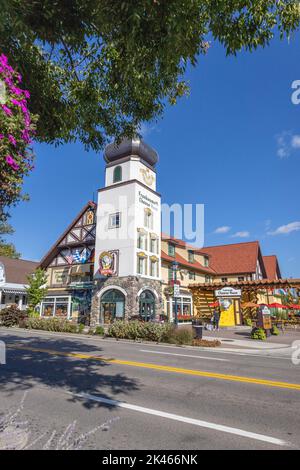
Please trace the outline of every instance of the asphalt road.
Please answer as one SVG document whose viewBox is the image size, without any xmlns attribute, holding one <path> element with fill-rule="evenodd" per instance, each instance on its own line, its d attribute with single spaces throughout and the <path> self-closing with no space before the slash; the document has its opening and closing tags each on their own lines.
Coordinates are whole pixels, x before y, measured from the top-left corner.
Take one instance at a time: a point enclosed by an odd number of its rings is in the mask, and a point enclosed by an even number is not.
<svg viewBox="0 0 300 470">
<path fill-rule="evenodd" d="M 7 349 L 6 365 L 0 365 L 0 448 L 40 448 L 130 449 L 300 449 L 300 366 L 293 365 L 289 356 L 270 357 L 205 349 L 172 347 L 153 344 L 120 342 L 109 339 L 99 339 L 0 329 L 0 340 L 5 341 Z"/>
</svg>

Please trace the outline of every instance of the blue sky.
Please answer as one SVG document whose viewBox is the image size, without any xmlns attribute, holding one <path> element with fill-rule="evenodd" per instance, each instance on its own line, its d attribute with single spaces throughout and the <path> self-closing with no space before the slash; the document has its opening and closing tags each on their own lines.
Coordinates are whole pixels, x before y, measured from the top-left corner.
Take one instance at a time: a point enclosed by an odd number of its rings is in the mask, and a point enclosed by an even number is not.
<svg viewBox="0 0 300 470">
<path fill-rule="evenodd" d="M 299 201 L 300 141 L 300 105 L 291 104 L 292 82 L 300 78 L 299 33 L 290 42 L 274 40 L 270 47 L 251 53 L 242 53 L 235 57 L 226 57 L 223 48 L 213 43 L 206 57 L 201 57 L 197 68 L 190 70 L 187 75 L 191 88 L 190 96 L 180 100 L 176 106 L 168 107 L 163 118 L 158 122 L 144 126 L 144 139 L 157 150 L 160 156 L 158 168 L 158 189 L 165 203 L 205 203 L 205 245 L 214 245 L 260 239 L 264 255 L 277 253 L 284 276 L 300 277 L 300 224 Z M 30 202 L 21 204 L 12 211 L 11 223 L 17 231 L 9 238 L 21 253 L 23 258 L 39 260 L 54 242 L 83 206 L 104 183 L 104 165 L 102 153 L 85 152 L 80 144 L 58 146 L 36 145 L 36 169 L 26 181 L 25 189 L 30 195 Z"/>
</svg>

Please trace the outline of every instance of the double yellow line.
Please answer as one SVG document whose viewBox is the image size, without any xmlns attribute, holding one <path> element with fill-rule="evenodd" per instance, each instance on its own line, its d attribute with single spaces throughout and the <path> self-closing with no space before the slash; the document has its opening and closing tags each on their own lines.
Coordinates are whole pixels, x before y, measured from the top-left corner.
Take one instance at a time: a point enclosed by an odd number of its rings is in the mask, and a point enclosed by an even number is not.
<svg viewBox="0 0 300 470">
<path fill-rule="evenodd" d="M 7 345 L 8 348 L 27 351 L 45 353 L 51 355 L 77 358 L 87 360 L 94 360 L 102 362 L 149 369 L 180 374 L 224 380 L 238 382 L 255 384 L 287 389 L 300 390 L 300 384 L 289 383 L 285 382 L 241 376 L 211 372 L 189 369 L 154 364 L 134 361 L 109 358 L 105 358 L 100 356 L 94 356 L 89 354 L 65 352 L 48 349 L 44 349 L 17 345 Z"/>
</svg>

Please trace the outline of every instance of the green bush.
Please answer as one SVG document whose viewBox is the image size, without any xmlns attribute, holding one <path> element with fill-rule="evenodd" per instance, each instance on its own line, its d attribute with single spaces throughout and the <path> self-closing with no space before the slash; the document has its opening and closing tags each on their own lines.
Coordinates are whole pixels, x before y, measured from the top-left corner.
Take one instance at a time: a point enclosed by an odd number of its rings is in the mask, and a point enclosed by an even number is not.
<svg viewBox="0 0 300 470">
<path fill-rule="evenodd" d="M 251 338 L 257 340 L 265 340 L 266 338 L 266 334 L 264 329 L 262 328 L 253 328 L 251 334 Z"/>
<path fill-rule="evenodd" d="M 77 332 L 79 333 L 83 333 L 85 326 L 84 324 L 80 323 L 77 327 Z"/>
<path fill-rule="evenodd" d="M 193 341 L 193 334 L 191 329 L 189 328 L 185 328 L 181 326 L 177 328 L 173 325 L 165 335 L 163 339 L 164 341 L 165 342 L 173 344 L 186 345 L 191 345 Z"/>
<path fill-rule="evenodd" d="M 114 337 L 118 339 L 130 339 L 134 340 L 141 339 L 158 342 L 162 341 L 164 337 L 167 333 L 170 328 L 170 324 L 161 324 L 149 322 L 143 323 L 145 322 L 138 321 L 133 321 L 127 322 L 121 321 L 117 321 L 110 326 L 108 330 L 108 336 Z"/>
<path fill-rule="evenodd" d="M 271 334 L 276 336 L 280 334 L 279 330 L 276 325 L 273 325 L 271 330 Z"/>
<path fill-rule="evenodd" d="M 53 317 L 55 318 L 28 318 L 26 321 L 24 326 L 30 329 L 33 329 L 58 332 L 76 333 L 78 330 L 78 325 L 66 320 Z"/>
<path fill-rule="evenodd" d="M 101 336 L 104 336 L 105 332 L 104 328 L 101 326 L 96 326 L 94 331 L 93 334 Z"/>
<path fill-rule="evenodd" d="M 1 326 L 10 327 L 14 326 L 19 325 L 20 322 L 24 321 L 24 320 L 27 316 L 26 312 L 20 310 L 17 306 L 13 304 L 5 308 L 0 311 L 0 324 Z"/>
<path fill-rule="evenodd" d="M 247 326 L 251 327 L 252 325 L 252 320 L 249 318 L 247 318 L 244 320 L 244 324 Z"/>
</svg>

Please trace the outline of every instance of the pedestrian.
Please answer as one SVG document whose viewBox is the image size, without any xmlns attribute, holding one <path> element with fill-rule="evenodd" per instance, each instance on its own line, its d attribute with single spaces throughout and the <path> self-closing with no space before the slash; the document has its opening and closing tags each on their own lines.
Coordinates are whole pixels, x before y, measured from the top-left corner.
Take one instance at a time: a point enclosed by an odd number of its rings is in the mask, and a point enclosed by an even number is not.
<svg viewBox="0 0 300 470">
<path fill-rule="evenodd" d="M 219 327 L 220 315 L 219 309 L 216 308 L 213 313 L 213 329 L 219 331 Z"/>
</svg>

